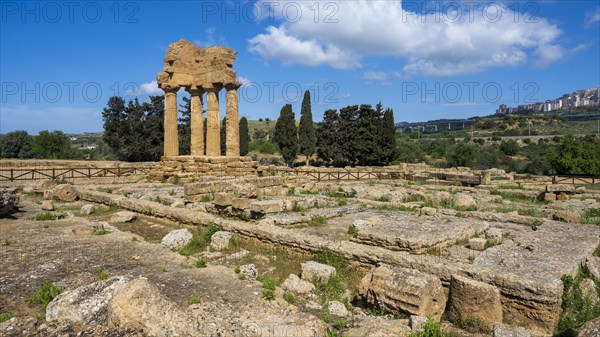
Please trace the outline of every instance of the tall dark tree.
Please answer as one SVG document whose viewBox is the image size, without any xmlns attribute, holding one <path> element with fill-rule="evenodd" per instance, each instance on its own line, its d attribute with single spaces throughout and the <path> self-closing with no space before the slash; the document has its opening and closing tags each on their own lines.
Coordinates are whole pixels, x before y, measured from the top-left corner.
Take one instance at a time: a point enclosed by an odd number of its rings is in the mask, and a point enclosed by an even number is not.
<svg viewBox="0 0 600 337">
<path fill-rule="evenodd" d="M 297 128 L 295 122 L 295 118 L 291 104 L 287 104 L 281 108 L 280 115 L 276 123 L 274 133 L 273 140 L 279 147 L 284 160 L 288 166 L 293 166 L 296 156 L 298 148 L 298 141 Z"/>
<path fill-rule="evenodd" d="M 341 151 L 342 160 L 343 158 L 346 162 L 355 163 L 359 160 L 359 156 L 358 151 L 360 147 L 360 142 L 361 140 L 357 133 L 357 123 L 359 116 L 359 108 L 357 104 L 353 106 L 350 106 L 340 109 L 337 131 L 338 135 L 337 141 Z"/>
<path fill-rule="evenodd" d="M 250 140 L 248 124 L 246 117 L 242 117 L 239 122 L 239 131 L 240 151 L 240 155 L 245 157 L 248 153 L 248 149 Z"/>
<path fill-rule="evenodd" d="M 25 131 L 12 131 L 0 136 L 0 158 L 19 158 L 24 159 L 33 157 L 33 153 L 31 147 L 32 136 Z"/>
<path fill-rule="evenodd" d="M 381 128 L 381 119 L 383 112 L 383 110 L 380 102 L 374 110 L 371 105 L 364 104 L 360 106 L 356 123 L 355 133 L 356 137 L 356 158 L 359 164 L 364 166 L 377 165 L 380 163 L 383 149 L 380 148 Z"/>
<path fill-rule="evenodd" d="M 393 109 L 387 108 L 383 115 L 382 127 L 380 136 L 381 142 L 380 146 L 383 150 L 383 163 L 387 165 L 396 159 L 397 154 L 396 137 L 396 129 L 394 121 Z"/>
<path fill-rule="evenodd" d="M 326 111 L 325 110 L 323 121 L 318 125 L 317 134 L 317 157 L 327 163 L 331 163 L 335 164 L 343 162 L 343 156 L 341 144 L 339 140 L 339 116 L 336 110 L 331 109 Z"/>
<path fill-rule="evenodd" d="M 189 155 L 191 150 L 191 99 L 184 96 L 182 99 L 184 103 L 180 105 L 179 114 L 180 112 L 181 116 L 178 120 L 178 130 L 179 152 L 180 155 Z"/>
<path fill-rule="evenodd" d="M 300 152 L 301 153 L 306 156 L 306 165 L 309 166 L 309 158 L 315 153 L 317 140 L 312 117 L 310 92 L 306 89 L 302 103 L 301 112 L 300 125 L 299 123 L 298 133 Z"/>
<path fill-rule="evenodd" d="M 123 98 L 116 96 L 114 96 L 108 99 L 107 107 L 104 108 L 102 113 L 104 124 L 103 140 L 113 151 L 118 160 L 127 160 L 123 154 L 123 150 L 125 146 L 125 138 L 124 138 L 128 131 L 125 121 L 126 117 L 125 106 L 125 102 Z"/>
<path fill-rule="evenodd" d="M 228 118 L 223 118 L 221 122 L 220 131 L 220 152 L 223 157 L 226 153 L 226 119 Z"/>
<path fill-rule="evenodd" d="M 144 103 L 145 119 L 145 135 L 146 137 L 145 142 L 147 149 L 146 151 L 149 161 L 158 161 L 162 155 L 164 150 L 164 96 L 161 95 L 157 96 L 149 96 L 150 102 L 148 103 Z"/>
</svg>

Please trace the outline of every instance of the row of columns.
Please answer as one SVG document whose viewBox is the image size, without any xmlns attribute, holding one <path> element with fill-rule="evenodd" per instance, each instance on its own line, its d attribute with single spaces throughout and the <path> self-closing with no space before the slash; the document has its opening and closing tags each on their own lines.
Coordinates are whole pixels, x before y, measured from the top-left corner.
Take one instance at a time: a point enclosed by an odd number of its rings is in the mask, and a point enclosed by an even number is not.
<svg viewBox="0 0 600 337">
<path fill-rule="evenodd" d="M 206 156 L 220 156 L 220 116 L 218 95 L 221 88 L 199 89 L 191 89 L 187 89 L 191 96 L 191 144 L 190 155 L 195 156 L 204 156 L 204 122 L 202 97 L 205 91 L 207 96 Z M 164 156 L 179 156 L 178 130 L 177 93 L 180 87 L 162 86 L 165 93 L 164 138 Z M 239 121 L 237 84 L 225 84 L 226 94 L 226 157 L 239 157 Z"/>
</svg>

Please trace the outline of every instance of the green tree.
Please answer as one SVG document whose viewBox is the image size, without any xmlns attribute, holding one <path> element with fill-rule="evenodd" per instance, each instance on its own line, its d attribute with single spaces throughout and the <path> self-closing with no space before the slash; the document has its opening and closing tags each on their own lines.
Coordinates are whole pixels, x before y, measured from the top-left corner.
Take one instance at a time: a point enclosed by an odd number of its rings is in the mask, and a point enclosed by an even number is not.
<svg viewBox="0 0 600 337">
<path fill-rule="evenodd" d="M 425 154 L 421 148 L 418 144 L 410 140 L 404 140 L 399 143 L 398 149 L 397 158 L 400 162 L 407 163 L 418 163 L 424 161 Z"/>
<path fill-rule="evenodd" d="M 323 121 L 318 125 L 317 132 L 317 157 L 327 163 L 341 163 L 343 160 L 342 150 L 339 138 L 339 133 L 338 129 L 339 125 L 339 116 L 336 110 L 332 109 L 325 111 Z"/>
<path fill-rule="evenodd" d="M 517 154 L 519 150 L 519 146 L 516 140 L 506 140 L 501 142 L 500 147 L 500 151 L 506 155 L 511 156 L 513 156 Z"/>
<path fill-rule="evenodd" d="M 295 118 L 291 104 L 285 104 L 282 108 L 278 119 L 275 126 L 273 141 L 277 144 L 285 161 L 288 166 L 293 166 L 296 156 L 298 148 L 298 143 L 297 128 L 295 122 Z"/>
<path fill-rule="evenodd" d="M 357 125 L 360 114 L 358 105 L 350 106 L 340 109 L 336 130 L 337 134 L 336 141 L 341 150 L 341 160 L 348 162 L 356 162 L 360 160 L 362 156 L 358 154 L 359 148 L 363 145 L 359 144 L 363 141 L 363 137 L 358 134 Z"/>
<path fill-rule="evenodd" d="M 310 92 L 307 90 L 304 95 L 303 102 L 302 100 L 301 115 L 298 131 L 299 145 L 301 153 L 306 156 L 306 165 L 309 166 L 309 159 L 315 152 L 317 140 L 313 122 L 312 115 L 310 97 Z"/>
<path fill-rule="evenodd" d="M 248 122 L 246 118 L 247 117 L 242 117 L 239 122 L 239 127 L 240 149 L 240 155 L 245 157 L 248 153 L 248 148 L 250 140 L 249 133 Z"/>
<path fill-rule="evenodd" d="M 393 109 L 387 108 L 384 113 L 383 117 L 381 133 L 381 142 L 380 146 L 383 150 L 383 154 L 382 161 L 384 164 L 388 164 L 392 162 L 397 156 L 396 136 L 396 129 L 394 121 Z"/>
<path fill-rule="evenodd" d="M 355 140 L 355 159 L 363 166 L 378 165 L 381 161 L 384 149 L 380 148 L 381 142 L 381 129 L 382 125 L 381 120 L 383 112 L 380 102 L 374 110 L 371 105 L 364 104 L 359 107 L 357 120 L 353 123 L 356 127 L 346 128 L 347 136 L 350 139 L 354 134 Z M 350 154 L 351 152 L 346 153 Z"/>
<path fill-rule="evenodd" d="M 226 153 L 226 119 L 228 118 L 224 118 L 221 120 L 220 133 L 220 152 L 223 157 Z"/>
<path fill-rule="evenodd" d="M 74 156 L 74 152 L 70 138 L 61 131 L 56 130 L 51 132 L 44 130 L 32 138 L 31 145 L 32 150 L 36 158 L 51 159 L 72 159 Z"/>
<path fill-rule="evenodd" d="M 447 160 L 450 166 L 455 167 L 459 166 L 468 167 L 472 167 L 478 162 L 480 154 L 478 145 L 469 144 L 464 142 L 460 142 L 450 147 Z"/>
<path fill-rule="evenodd" d="M 588 138 L 584 140 L 574 137 L 571 133 L 562 138 L 558 146 L 550 149 L 547 154 L 547 158 L 557 173 L 562 174 L 587 175 L 600 175 L 600 140 L 596 138 Z"/>
<path fill-rule="evenodd" d="M 181 116 L 178 120 L 178 130 L 179 152 L 180 155 L 189 155 L 191 150 L 191 99 L 184 96 L 182 99 L 184 103 L 180 105 L 181 110 L 180 108 L 179 112 Z"/>
<path fill-rule="evenodd" d="M 33 153 L 31 147 L 32 136 L 25 131 L 13 131 L 0 136 L 0 158 L 17 158 L 24 159 L 33 157 Z"/>
</svg>

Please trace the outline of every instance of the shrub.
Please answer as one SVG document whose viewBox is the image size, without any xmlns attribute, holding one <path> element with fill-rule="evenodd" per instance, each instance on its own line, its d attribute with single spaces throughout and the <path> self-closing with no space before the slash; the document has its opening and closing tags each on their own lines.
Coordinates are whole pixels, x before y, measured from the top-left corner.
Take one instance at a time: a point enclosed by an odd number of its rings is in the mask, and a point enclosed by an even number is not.
<svg viewBox="0 0 600 337">
<path fill-rule="evenodd" d="M 36 214 L 35 219 L 37 221 L 45 221 L 56 220 L 56 216 L 53 213 L 47 212 L 43 213 L 40 213 Z"/>
<path fill-rule="evenodd" d="M 318 227 L 323 225 L 327 222 L 327 218 L 326 218 L 323 216 L 317 216 L 313 218 L 308 222 L 309 226 Z"/>
<path fill-rule="evenodd" d="M 338 201 L 338 206 L 345 206 L 349 203 L 347 203 L 347 199 L 342 197 L 343 198 L 339 198 Z"/>
<path fill-rule="evenodd" d="M 234 268 L 234 272 L 237 274 L 240 274 L 241 270 L 241 268 L 239 265 Z"/>
<path fill-rule="evenodd" d="M 211 195 L 207 194 L 206 194 L 202 196 L 201 201 L 204 202 L 210 202 L 212 199 Z"/>
<path fill-rule="evenodd" d="M 344 319 L 335 319 L 333 322 L 333 324 L 334 328 L 338 330 L 346 328 L 348 325 L 347 321 Z"/>
<path fill-rule="evenodd" d="M 287 193 L 287 195 L 294 195 L 296 190 L 295 187 L 289 187 Z"/>
<path fill-rule="evenodd" d="M 348 234 L 349 234 L 354 237 L 357 237 L 359 232 L 358 228 L 354 225 L 350 225 L 348 229 Z"/>
<path fill-rule="evenodd" d="M 294 294 L 290 292 L 286 292 L 283 294 L 283 298 L 289 303 L 294 304 L 296 300 Z"/>
<path fill-rule="evenodd" d="M 42 311 L 45 311 L 47 306 L 54 298 L 60 294 L 61 289 L 53 283 L 47 280 L 38 291 L 37 293 L 31 296 L 29 300 L 29 304 L 33 305 L 37 304 L 41 306 Z"/>
<path fill-rule="evenodd" d="M 384 195 L 383 195 L 381 196 L 380 196 L 374 199 L 376 201 L 385 202 L 389 202 L 390 200 L 388 196 Z"/>
<path fill-rule="evenodd" d="M 188 305 L 198 304 L 201 303 L 201 297 L 197 295 L 193 295 L 188 301 Z"/>
<path fill-rule="evenodd" d="M 267 300 L 271 300 L 275 299 L 275 294 L 274 290 L 268 289 L 264 289 L 263 292 L 263 298 Z"/>
<path fill-rule="evenodd" d="M 205 259 L 201 258 L 197 260 L 196 259 L 196 264 L 195 264 L 197 268 L 203 268 L 207 267 L 207 261 Z"/>
<path fill-rule="evenodd" d="M 98 276 L 99 280 L 104 280 L 108 279 L 108 274 L 100 267 L 96 267 L 95 270 L 95 272 Z"/>
</svg>

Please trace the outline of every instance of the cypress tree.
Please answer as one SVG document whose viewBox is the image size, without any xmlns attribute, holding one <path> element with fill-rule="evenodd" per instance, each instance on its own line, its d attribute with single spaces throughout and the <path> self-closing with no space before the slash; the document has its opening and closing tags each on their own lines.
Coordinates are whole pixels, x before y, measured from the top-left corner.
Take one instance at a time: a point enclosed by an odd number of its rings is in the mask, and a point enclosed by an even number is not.
<svg viewBox="0 0 600 337">
<path fill-rule="evenodd" d="M 182 117 L 178 119 L 178 127 L 179 155 L 189 155 L 191 148 L 191 99 L 184 96 L 182 99 L 184 103 L 180 105 L 180 112 Z"/>
<path fill-rule="evenodd" d="M 309 166 L 309 158 L 315 153 L 316 145 L 317 140 L 313 123 L 311 108 L 310 96 L 310 92 L 306 89 L 302 103 L 301 112 L 300 125 L 299 123 L 298 133 L 300 152 L 306 156 L 306 165 Z"/>
<path fill-rule="evenodd" d="M 317 154 L 318 158 L 328 163 L 342 163 L 342 149 L 339 140 L 338 128 L 339 126 L 339 116 L 336 110 L 331 109 L 326 111 L 325 110 L 323 121 L 319 124 L 317 136 L 318 141 Z"/>
<path fill-rule="evenodd" d="M 278 119 L 275 126 L 273 140 L 279 147 L 282 157 L 283 155 L 284 160 L 288 166 L 293 166 L 295 160 L 298 147 L 298 141 L 297 128 L 295 124 L 295 118 L 291 104 L 285 104 L 282 108 Z"/>
<path fill-rule="evenodd" d="M 381 147 L 384 151 L 383 162 L 388 165 L 391 162 L 396 158 L 397 152 L 396 139 L 395 132 L 396 132 L 393 113 L 393 109 L 387 108 L 384 113 L 383 118 L 382 124 L 381 143 L 382 141 Z"/>
<path fill-rule="evenodd" d="M 239 122 L 239 131 L 240 151 L 240 155 L 245 157 L 248 153 L 248 148 L 250 140 L 249 135 L 248 122 L 246 118 L 247 117 L 242 117 Z"/>
</svg>

